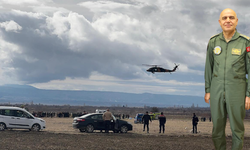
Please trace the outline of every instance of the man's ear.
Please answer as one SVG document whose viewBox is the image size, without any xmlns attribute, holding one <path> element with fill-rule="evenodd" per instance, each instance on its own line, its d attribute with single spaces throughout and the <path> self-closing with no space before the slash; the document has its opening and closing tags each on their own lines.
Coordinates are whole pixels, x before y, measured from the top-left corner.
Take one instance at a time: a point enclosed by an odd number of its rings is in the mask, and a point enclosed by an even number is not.
<svg viewBox="0 0 250 150">
<path fill-rule="evenodd" d="M 219 19 L 218 21 L 221 26 L 221 20 Z"/>
</svg>

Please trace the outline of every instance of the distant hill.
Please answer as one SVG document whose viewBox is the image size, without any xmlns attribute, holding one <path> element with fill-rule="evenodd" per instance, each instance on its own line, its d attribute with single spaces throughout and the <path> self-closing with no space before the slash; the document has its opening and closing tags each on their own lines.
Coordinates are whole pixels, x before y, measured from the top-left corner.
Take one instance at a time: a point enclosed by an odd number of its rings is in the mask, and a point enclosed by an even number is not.
<svg viewBox="0 0 250 150">
<path fill-rule="evenodd" d="M 27 85 L 4 85 L 0 87 L 0 103 L 27 103 L 55 105 L 79 105 L 102 106 L 121 106 L 138 107 L 149 106 L 154 107 L 152 106 L 159 107 L 171 107 L 175 106 L 182 107 L 189 107 L 193 106 L 206 107 L 210 106 L 204 102 L 203 97 L 195 96 L 172 95 L 158 94 L 152 94 L 148 93 L 140 94 L 127 93 L 117 92 L 90 91 L 81 91 L 59 90 L 50 90 L 38 89 L 34 87 Z"/>
</svg>

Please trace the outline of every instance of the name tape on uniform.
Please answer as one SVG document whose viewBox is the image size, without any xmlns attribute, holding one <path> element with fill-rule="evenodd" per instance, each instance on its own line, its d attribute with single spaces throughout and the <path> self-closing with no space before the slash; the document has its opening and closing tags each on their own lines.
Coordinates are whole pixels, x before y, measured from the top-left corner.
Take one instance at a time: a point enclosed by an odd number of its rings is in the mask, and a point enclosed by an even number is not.
<svg viewBox="0 0 250 150">
<path fill-rule="evenodd" d="M 239 49 L 233 48 L 232 50 L 232 54 L 235 55 L 241 55 L 241 49 Z"/>
</svg>

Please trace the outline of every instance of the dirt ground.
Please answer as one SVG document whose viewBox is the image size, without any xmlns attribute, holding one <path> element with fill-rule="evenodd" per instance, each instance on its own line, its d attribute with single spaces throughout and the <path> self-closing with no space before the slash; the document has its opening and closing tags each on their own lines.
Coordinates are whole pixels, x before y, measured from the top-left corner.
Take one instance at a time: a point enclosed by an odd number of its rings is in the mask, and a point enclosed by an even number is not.
<svg viewBox="0 0 250 150">
<path fill-rule="evenodd" d="M 208 121 L 204 122 L 199 122 L 198 127 L 199 134 L 192 134 L 191 132 L 192 128 L 191 119 L 180 118 L 172 119 L 177 117 L 171 116 L 167 117 L 166 130 L 164 134 L 159 134 L 158 120 L 154 120 L 150 125 L 150 132 L 148 133 L 143 132 L 143 124 L 134 124 L 132 119 L 124 119 L 133 125 L 133 131 L 130 131 L 126 134 L 114 133 L 110 132 L 109 134 L 101 133 L 98 130 L 93 133 L 81 133 L 72 127 L 73 118 L 42 118 L 46 120 L 46 130 L 39 132 L 29 132 L 26 130 L 7 130 L 0 133 L 0 147 L 4 150 L 40 150 L 38 149 L 47 150 L 83 150 L 81 149 L 90 150 L 144 150 L 156 150 L 160 149 L 169 150 L 209 150 L 214 149 L 211 137 L 212 127 L 212 123 Z M 245 133 L 244 150 L 250 150 L 250 120 L 245 120 L 245 127 L 246 131 Z M 229 121 L 226 128 L 227 142 L 227 150 L 231 149 L 231 134 Z"/>
</svg>

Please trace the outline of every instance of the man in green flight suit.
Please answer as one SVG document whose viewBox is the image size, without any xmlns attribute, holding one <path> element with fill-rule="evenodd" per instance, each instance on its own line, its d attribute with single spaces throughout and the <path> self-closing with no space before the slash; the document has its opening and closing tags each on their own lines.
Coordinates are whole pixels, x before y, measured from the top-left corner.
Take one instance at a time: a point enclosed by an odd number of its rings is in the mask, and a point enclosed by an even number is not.
<svg viewBox="0 0 250 150">
<path fill-rule="evenodd" d="M 227 8 L 221 12 L 219 22 L 223 32 L 216 35 L 211 38 L 208 44 L 206 57 L 205 74 L 205 91 L 206 93 L 204 98 L 206 103 L 209 103 L 210 99 L 210 106 L 213 125 L 212 137 L 214 145 L 217 150 L 226 150 L 226 144 L 225 129 L 228 113 L 232 134 L 232 150 L 241 150 L 243 146 L 244 132 L 244 125 L 243 121 L 245 116 L 245 109 L 250 109 L 250 80 L 248 80 L 248 87 L 246 81 L 246 74 L 250 72 L 250 44 L 249 37 L 238 33 L 236 29 L 237 24 L 238 20 L 236 13 L 231 9 Z"/>
</svg>

